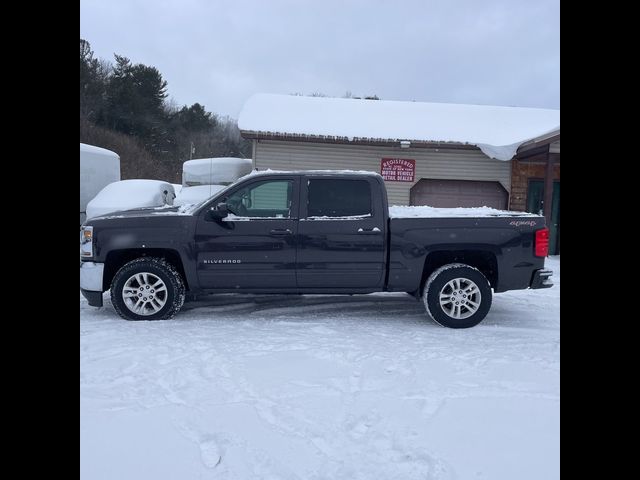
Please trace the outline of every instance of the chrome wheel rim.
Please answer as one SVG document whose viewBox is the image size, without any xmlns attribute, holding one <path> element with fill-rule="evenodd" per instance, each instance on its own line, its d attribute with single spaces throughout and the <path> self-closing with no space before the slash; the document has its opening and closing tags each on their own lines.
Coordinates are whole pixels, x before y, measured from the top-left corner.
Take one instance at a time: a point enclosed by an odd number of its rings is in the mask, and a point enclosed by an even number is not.
<svg viewBox="0 0 640 480">
<path fill-rule="evenodd" d="M 146 272 L 133 274 L 125 283 L 122 290 L 122 297 L 127 308 L 132 312 L 138 315 L 145 316 L 153 315 L 158 312 L 165 306 L 168 294 L 166 284 L 159 277 L 154 274 Z"/>
<path fill-rule="evenodd" d="M 477 285 L 471 280 L 464 278 L 457 278 L 448 282 L 441 290 L 439 296 L 439 300 L 441 308 L 445 314 L 454 319 L 465 319 L 476 313 L 481 304 L 481 294 Z"/>
</svg>

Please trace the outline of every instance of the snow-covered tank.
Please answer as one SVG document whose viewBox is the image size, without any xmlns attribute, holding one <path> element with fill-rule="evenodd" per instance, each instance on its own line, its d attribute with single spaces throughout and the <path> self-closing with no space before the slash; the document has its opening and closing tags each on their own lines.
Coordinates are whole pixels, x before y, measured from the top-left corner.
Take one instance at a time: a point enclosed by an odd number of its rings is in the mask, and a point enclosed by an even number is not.
<svg viewBox="0 0 640 480">
<path fill-rule="evenodd" d="M 182 183 L 183 187 L 189 187 L 199 185 L 228 185 L 234 182 L 241 177 L 251 172 L 253 167 L 252 160 L 238 157 L 217 157 L 211 158 L 196 159 L 185 161 L 183 165 L 183 170 Z"/>
<path fill-rule="evenodd" d="M 214 157 L 185 161 L 183 165 L 182 187 L 175 200 L 174 205 L 181 205 L 197 203 L 205 200 L 237 180 L 241 177 L 250 173 L 253 167 L 252 160 L 238 157 Z"/>
<path fill-rule="evenodd" d="M 114 212 L 138 208 L 151 207 L 161 207 L 167 205 L 172 205 L 176 196 L 173 185 L 167 182 L 157 180 L 145 179 L 131 179 L 111 183 L 105 187 L 87 204 L 86 215 L 88 219 L 98 216 Z"/>
<path fill-rule="evenodd" d="M 86 209 L 88 202 L 92 199 L 107 185 L 113 182 L 120 181 L 120 158 L 115 152 L 102 148 L 86 144 L 80 143 L 80 224 L 82 224 L 86 218 Z"/>
</svg>

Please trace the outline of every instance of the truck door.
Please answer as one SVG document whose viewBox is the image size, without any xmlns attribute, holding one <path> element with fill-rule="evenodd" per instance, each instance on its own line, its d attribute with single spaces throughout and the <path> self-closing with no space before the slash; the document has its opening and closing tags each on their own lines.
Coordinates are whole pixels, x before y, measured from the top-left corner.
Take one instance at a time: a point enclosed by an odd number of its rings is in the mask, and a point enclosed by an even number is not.
<svg viewBox="0 0 640 480">
<path fill-rule="evenodd" d="M 384 282 L 385 239 L 386 216 L 383 212 L 384 206 L 380 195 L 372 195 L 380 186 L 373 177 L 361 176 L 351 178 L 343 176 L 310 176 L 301 178 L 301 218 L 298 229 L 299 242 L 297 264 L 297 283 L 299 288 L 312 288 L 333 289 L 337 291 L 342 288 L 377 288 Z"/>
<path fill-rule="evenodd" d="M 296 287 L 295 263 L 296 259 L 296 243 L 298 223 L 298 201 L 299 179 L 295 176 L 270 177 L 265 179 L 256 178 L 243 183 L 218 201 L 226 202 L 232 215 L 222 220 L 214 220 L 209 214 L 209 207 L 202 211 L 196 227 L 195 243 L 198 279 L 203 289 L 279 289 Z"/>
</svg>

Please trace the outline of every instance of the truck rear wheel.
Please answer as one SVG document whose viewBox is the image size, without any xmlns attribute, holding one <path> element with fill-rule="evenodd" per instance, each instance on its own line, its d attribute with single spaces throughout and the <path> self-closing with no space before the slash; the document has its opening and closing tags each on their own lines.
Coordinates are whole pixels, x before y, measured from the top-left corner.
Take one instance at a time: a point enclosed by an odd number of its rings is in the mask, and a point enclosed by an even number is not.
<svg viewBox="0 0 640 480">
<path fill-rule="evenodd" d="M 111 283 L 111 300 L 115 310 L 123 318 L 129 320 L 152 320 L 171 319 L 181 308 L 185 299 L 185 289 L 183 279 L 174 266 L 161 258 L 149 257 L 142 257 L 129 262 L 118 270 Z"/>
<path fill-rule="evenodd" d="M 448 328 L 467 328 L 475 326 L 483 320 L 491 307 L 492 299 L 492 292 L 490 284 L 486 277 L 477 269 L 465 264 L 449 264 L 441 267 L 432 273 L 425 284 L 423 295 L 423 299 L 428 313 L 436 323 Z"/>
</svg>

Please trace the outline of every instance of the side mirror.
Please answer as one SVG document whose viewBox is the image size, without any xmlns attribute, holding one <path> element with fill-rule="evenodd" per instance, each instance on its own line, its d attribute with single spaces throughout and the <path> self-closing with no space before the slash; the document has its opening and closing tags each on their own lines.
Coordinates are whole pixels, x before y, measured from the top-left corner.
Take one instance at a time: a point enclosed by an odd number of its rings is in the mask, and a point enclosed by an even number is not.
<svg viewBox="0 0 640 480">
<path fill-rule="evenodd" d="M 229 211 L 228 206 L 226 203 L 220 203 L 215 207 L 210 210 L 210 216 L 215 220 L 220 220 L 228 216 L 229 215 Z"/>
</svg>

